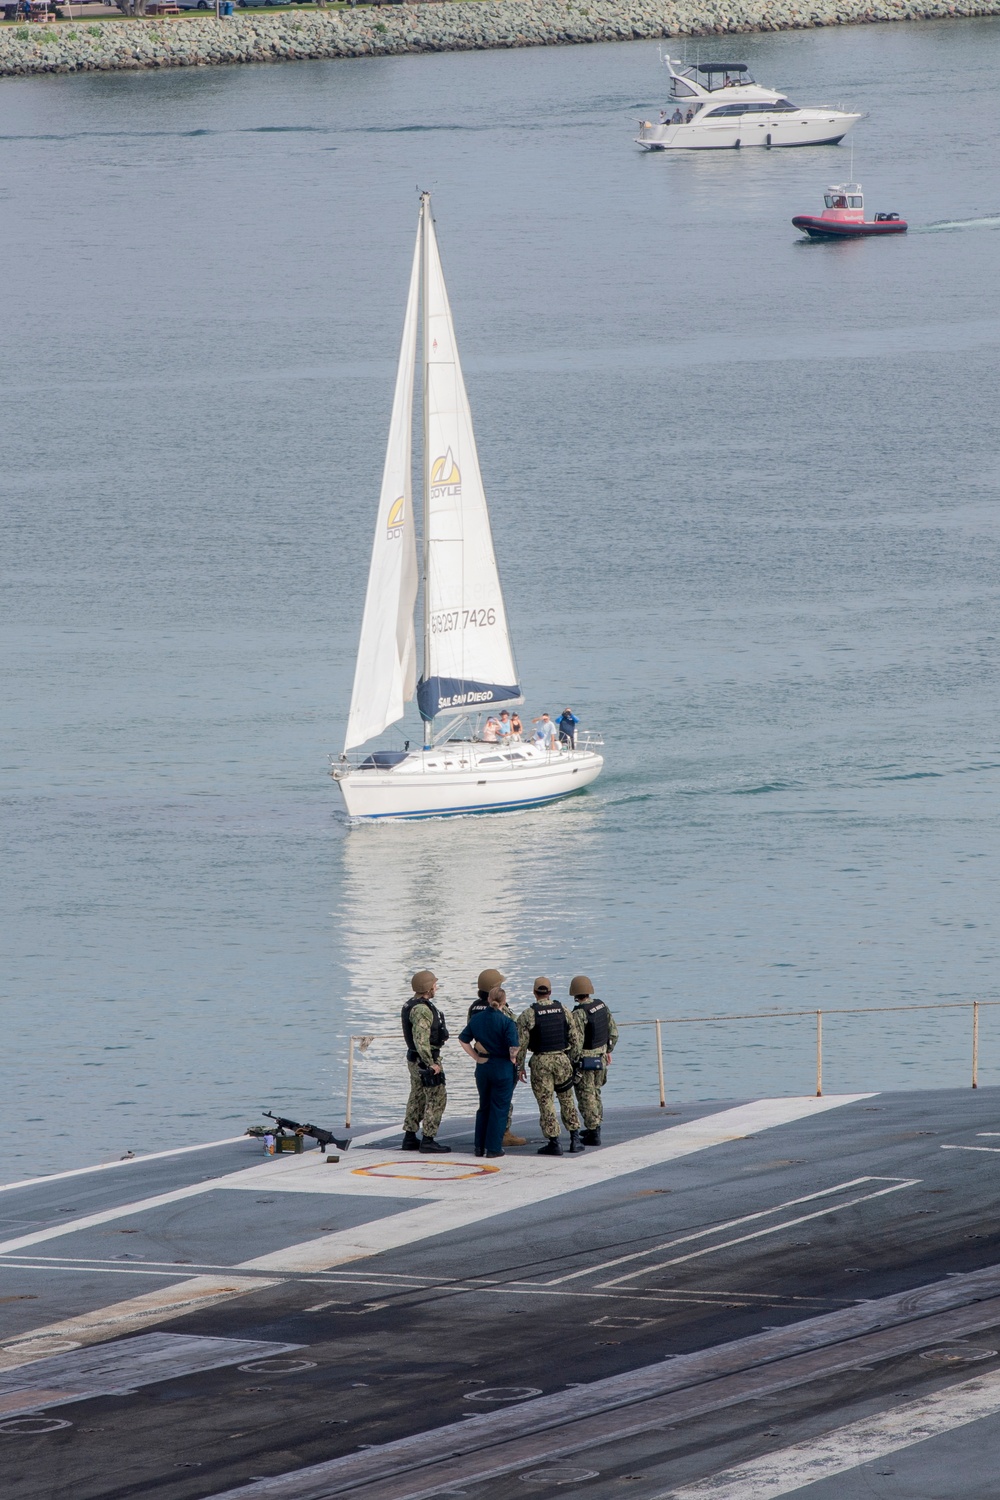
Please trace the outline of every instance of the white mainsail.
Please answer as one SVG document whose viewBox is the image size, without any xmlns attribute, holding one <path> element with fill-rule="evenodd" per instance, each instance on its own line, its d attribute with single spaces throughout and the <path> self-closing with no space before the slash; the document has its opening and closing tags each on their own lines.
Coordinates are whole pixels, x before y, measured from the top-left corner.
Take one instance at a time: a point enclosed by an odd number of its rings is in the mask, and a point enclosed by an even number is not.
<svg viewBox="0 0 1000 1500">
<path fill-rule="evenodd" d="M 412 495 L 412 422 L 420 279 L 420 241 L 418 236 L 412 267 L 383 477 L 345 745 L 346 751 L 374 737 L 403 716 L 406 702 L 413 698 L 416 685 L 416 652 L 414 613 L 419 583 Z"/>
<path fill-rule="evenodd" d="M 421 207 L 424 255 L 425 587 L 425 641 L 423 674 L 417 690 L 421 716 L 430 721 L 440 712 L 521 700 L 470 413 L 428 198 L 424 195 Z"/>
</svg>

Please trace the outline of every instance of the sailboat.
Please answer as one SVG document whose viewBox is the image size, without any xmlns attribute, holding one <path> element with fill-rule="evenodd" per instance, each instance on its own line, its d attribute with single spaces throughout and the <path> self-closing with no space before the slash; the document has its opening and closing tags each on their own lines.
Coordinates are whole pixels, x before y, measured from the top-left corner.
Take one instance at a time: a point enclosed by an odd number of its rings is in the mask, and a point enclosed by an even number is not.
<svg viewBox="0 0 1000 1500">
<path fill-rule="evenodd" d="M 428 194 L 422 193 L 402 341 L 344 751 L 331 767 L 350 817 L 359 819 L 420 817 L 525 808 L 565 796 L 593 782 L 603 767 L 599 737 L 580 734 L 567 745 L 475 738 L 474 717 L 523 702 L 510 636 L 472 424 Z M 423 494 L 422 522 L 423 656 L 421 676 L 417 679 L 416 614 L 420 579 L 412 471 L 415 368 L 422 312 Z M 416 697 L 424 727 L 421 748 L 357 750 L 404 716 L 406 704 Z"/>
</svg>

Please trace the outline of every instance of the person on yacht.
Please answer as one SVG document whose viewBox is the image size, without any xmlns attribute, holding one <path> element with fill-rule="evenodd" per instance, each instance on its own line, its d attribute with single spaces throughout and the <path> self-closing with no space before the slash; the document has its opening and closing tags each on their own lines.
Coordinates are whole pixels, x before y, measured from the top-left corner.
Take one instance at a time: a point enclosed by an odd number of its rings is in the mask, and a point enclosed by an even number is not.
<svg viewBox="0 0 1000 1500">
<path fill-rule="evenodd" d="M 517 712 L 515 711 L 510 720 L 510 728 L 511 740 L 520 742 L 523 735 L 523 725 Z"/>
<path fill-rule="evenodd" d="M 487 718 L 483 733 L 484 742 L 491 744 L 497 743 L 499 736 L 499 726 L 497 721 L 492 715 Z"/>
<path fill-rule="evenodd" d="M 509 712 L 503 709 L 500 714 L 498 724 L 498 731 L 500 743 L 509 743 L 511 736 L 511 724 Z"/>
<path fill-rule="evenodd" d="M 675 124 L 683 123 L 683 118 L 679 107 L 677 107 L 672 115 L 670 123 Z"/>
</svg>

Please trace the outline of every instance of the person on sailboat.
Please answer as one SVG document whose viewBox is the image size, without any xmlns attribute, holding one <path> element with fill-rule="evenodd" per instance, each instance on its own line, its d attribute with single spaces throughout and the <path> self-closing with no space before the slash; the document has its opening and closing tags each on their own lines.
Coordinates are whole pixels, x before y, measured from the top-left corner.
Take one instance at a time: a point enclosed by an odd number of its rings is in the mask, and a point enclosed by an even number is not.
<svg viewBox="0 0 1000 1500">
<path fill-rule="evenodd" d="M 477 983 L 477 998 L 469 1007 L 467 1019 L 470 1023 L 475 1015 L 485 1013 L 490 1007 L 490 992 L 494 989 L 502 986 L 505 978 L 497 968 L 486 968 L 479 973 Z M 508 1109 L 506 1128 L 502 1142 L 502 1147 L 526 1145 L 526 1139 L 512 1132 L 513 1094 Z M 512 1020 L 516 1019 L 505 998 L 501 1013 Z"/>
<path fill-rule="evenodd" d="M 534 981 L 534 1001 L 520 1016 L 517 1022 L 520 1044 L 517 1061 L 518 1074 L 523 1080 L 526 1054 L 530 1050 L 532 1054 L 529 1066 L 531 1087 L 539 1107 L 540 1124 L 547 1141 L 537 1154 L 561 1156 L 560 1127 L 555 1114 L 554 1100 L 558 1099 L 562 1122 L 569 1133 L 569 1152 L 575 1154 L 586 1149 L 580 1142 L 581 1123 L 573 1099 L 574 1068 L 569 1058 L 570 1036 L 570 1019 L 565 1007 L 553 998 L 550 980 L 542 975 Z"/>
<path fill-rule="evenodd" d="M 560 743 L 568 745 L 570 749 L 575 749 L 575 741 L 576 727 L 580 721 L 568 706 L 563 712 L 557 722 L 558 735 Z"/>
<path fill-rule="evenodd" d="M 499 738 L 501 743 L 508 743 L 511 738 L 511 722 L 508 710 L 503 710 L 500 714 L 498 722 Z"/>
<path fill-rule="evenodd" d="M 555 723 L 551 719 L 547 711 L 531 721 L 537 726 L 535 733 L 535 739 L 548 751 L 554 750 L 558 742 L 558 735 Z"/>
<path fill-rule="evenodd" d="M 500 732 L 498 722 L 493 716 L 489 716 L 486 721 L 483 734 L 483 738 L 486 743 L 497 743 L 498 741 Z"/>
<path fill-rule="evenodd" d="M 434 1003 L 438 982 L 436 977 L 430 970 L 421 970 L 414 974 L 411 981 L 413 996 L 402 1006 L 401 1019 L 411 1086 L 404 1122 L 402 1148 L 429 1154 L 450 1152 L 451 1148 L 437 1142 L 436 1136 L 447 1102 L 445 1079 L 440 1060 L 441 1048 L 449 1035 L 444 1016 Z M 422 1128 L 422 1140 L 416 1133 Z"/>
<path fill-rule="evenodd" d="M 523 725 L 516 711 L 511 716 L 510 720 L 511 740 L 517 742 L 521 741 L 523 734 Z"/>
</svg>

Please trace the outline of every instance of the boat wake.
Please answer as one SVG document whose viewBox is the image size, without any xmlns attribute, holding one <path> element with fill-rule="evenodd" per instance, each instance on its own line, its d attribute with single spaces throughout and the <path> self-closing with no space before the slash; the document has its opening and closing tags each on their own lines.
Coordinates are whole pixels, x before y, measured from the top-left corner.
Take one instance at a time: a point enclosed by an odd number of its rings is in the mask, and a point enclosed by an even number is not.
<svg viewBox="0 0 1000 1500">
<path fill-rule="evenodd" d="M 976 218 L 937 222 L 924 226 L 923 232 L 937 232 L 975 228 L 1000 228 L 1000 214 Z"/>
</svg>

